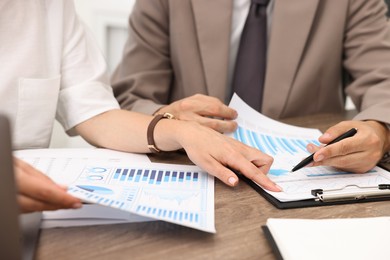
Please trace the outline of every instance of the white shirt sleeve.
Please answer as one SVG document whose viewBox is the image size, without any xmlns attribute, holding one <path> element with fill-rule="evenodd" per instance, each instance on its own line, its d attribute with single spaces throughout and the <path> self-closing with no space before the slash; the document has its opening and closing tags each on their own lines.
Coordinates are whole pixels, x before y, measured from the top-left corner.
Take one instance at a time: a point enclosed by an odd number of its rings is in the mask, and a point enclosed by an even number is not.
<svg viewBox="0 0 390 260">
<path fill-rule="evenodd" d="M 112 109 L 119 109 L 119 105 L 113 95 L 111 86 L 108 85 L 109 80 L 106 63 L 90 32 L 86 28 L 78 18 L 75 11 L 73 1 L 64 1 L 64 23 L 63 51 L 61 67 L 61 86 L 58 105 L 56 115 L 57 119 L 70 134 L 75 134 L 71 130 L 76 125 L 97 115 Z"/>
</svg>

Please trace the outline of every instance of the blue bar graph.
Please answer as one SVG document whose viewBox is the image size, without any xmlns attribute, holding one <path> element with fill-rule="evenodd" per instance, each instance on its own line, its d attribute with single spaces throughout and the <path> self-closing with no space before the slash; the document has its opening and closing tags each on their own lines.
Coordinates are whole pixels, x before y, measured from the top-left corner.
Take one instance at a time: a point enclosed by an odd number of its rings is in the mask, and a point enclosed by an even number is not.
<svg viewBox="0 0 390 260">
<path fill-rule="evenodd" d="M 179 177 L 179 182 L 183 182 L 184 178 L 184 172 L 180 172 Z"/>
<path fill-rule="evenodd" d="M 239 126 L 234 134 L 234 138 L 246 144 L 256 148 L 267 154 L 274 156 L 281 153 L 288 153 L 292 155 L 303 152 L 307 153 L 306 147 L 308 143 L 313 143 L 317 145 L 321 144 L 317 140 L 307 139 L 288 138 L 269 135 L 265 134 L 257 133 Z"/>
<path fill-rule="evenodd" d="M 114 179 L 118 179 L 121 172 L 121 169 L 117 169 L 115 172 L 114 177 Z"/>
<path fill-rule="evenodd" d="M 152 170 L 151 176 L 149 182 L 149 184 L 153 184 L 156 174 L 156 170 Z"/>
<path fill-rule="evenodd" d="M 303 150 L 306 151 L 306 147 L 304 143 L 300 140 L 298 139 L 294 139 L 296 140 L 292 140 L 295 144 Z"/>
<path fill-rule="evenodd" d="M 169 182 L 170 173 L 172 172 L 168 171 L 167 171 L 164 178 L 164 182 Z"/>
<path fill-rule="evenodd" d="M 130 182 L 147 184 L 152 185 L 159 185 L 176 183 L 193 182 L 198 183 L 200 176 L 199 172 L 182 172 L 167 170 L 140 169 L 118 168 L 113 170 L 113 176 L 111 181 L 116 183 L 121 182 Z"/>
<path fill-rule="evenodd" d="M 143 213 L 148 215 L 152 215 L 160 218 L 167 219 L 175 221 L 184 222 L 195 223 L 199 223 L 199 214 L 194 212 L 185 211 L 169 210 L 161 208 L 158 208 L 150 206 L 142 206 L 140 205 L 136 207 L 136 212 L 141 214 Z"/>
<path fill-rule="evenodd" d="M 145 170 L 142 180 L 142 181 L 146 182 L 148 178 L 149 172 L 149 170 Z"/>
<path fill-rule="evenodd" d="M 282 140 L 281 138 L 277 137 L 276 140 L 279 145 L 279 146 L 283 147 L 284 150 L 289 152 L 289 153 L 293 155 L 293 151 L 287 146 L 286 145 Z"/>
<path fill-rule="evenodd" d="M 135 171 L 134 169 L 131 169 L 128 180 L 131 181 L 133 180 L 133 178 Z"/>
<path fill-rule="evenodd" d="M 135 182 L 139 182 L 141 178 L 142 171 L 143 170 L 139 169 L 138 168 L 135 180 Z"/>
<path fill-rule="evenodd" d="M 238 127 L 238 131 L 237 129 L 238 132 L 239 140 L 244 143 L 248 144 L 248 143 L 245 137 L 246 137 L 244 129 L 242 127 Z"/>
<path fill-rule="evenodd" d="M 255 146 L 256 145 L 251 132 L 250 130 L 246 130 L 246 134 L 248 138 L 249 142 L 251 146 Z"/>
<path fill-rule="evenodd" d="M 124 169 L 126 170 L 123 170 L 122 175 L 120 180 L 123 181 L 125 181 L 126 177 L 127 177 L 128 169 Z"/>
<path fill-rule="evenodd" d="M 158 174 L 157 180 L 157 184 L 161 184 L 161 182 L 163 175 L 163 171 L 159 171 Z"/>
</svg>

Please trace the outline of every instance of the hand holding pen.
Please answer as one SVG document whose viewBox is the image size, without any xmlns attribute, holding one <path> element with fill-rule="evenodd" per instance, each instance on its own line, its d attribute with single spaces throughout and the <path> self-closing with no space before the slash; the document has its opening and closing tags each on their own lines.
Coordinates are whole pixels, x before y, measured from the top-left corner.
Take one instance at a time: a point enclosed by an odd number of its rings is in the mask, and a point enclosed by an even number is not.
<svg viewBox="0 0 390 260">
<path fill-rule="evenodd" d="M 350 130 L 344 133 L 333 140 L 326 145 L 327 146 L 333 144 L 342 140 L 346 138 L 354 136 L 357 132 L 357 129 L 355 128 L 351 128 Z M 296 171 L 313 162 L 315 153 L 312 153 L 311 155 L 304 159 L 299 163 L 291 170 L 292 172 Z"/>
<path fill-rule="evenodd" d="M 343 134 L 347 130 L 353 128 L 358 129 L 358 133 L 350 138 L 346 138 L 341 142 L 323 147 L 319 147 L 313 144 L 309 144 L 307 148 L 309 152 L 314 153 L 312 166 L 332 166 L 344 171 L 359 173 L 363 173 L 368 171 L 374 167 L 381 159 L 384 153 L 390 150 L 390 130 L 385 124 L 371 120 L 364 121 L 352 120 L 350 121 L 343 121 L 329 128 L 319 139 L 320 143 L 328 144 L 338 136 Z"/>
</svg>

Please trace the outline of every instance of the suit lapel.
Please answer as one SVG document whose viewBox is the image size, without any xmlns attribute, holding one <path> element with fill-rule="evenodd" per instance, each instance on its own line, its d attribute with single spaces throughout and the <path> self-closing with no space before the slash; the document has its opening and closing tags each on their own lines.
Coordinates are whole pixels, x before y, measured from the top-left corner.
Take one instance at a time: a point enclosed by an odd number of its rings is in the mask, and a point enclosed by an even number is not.
<svg viewBox="0 0 390 260">
<path fill-rule="evenodd" d="M 229 57 L 231 23 L 232 11 L 232 0 L 191 0 L 194 14 L 198 40 L 198 44 L 200 49 L 202 63 L 207 86 L 208 94 L 212 96 L 224 98 L 226 93 L 227 77 Z"/>
<path fill-rule="evenodd" d="M 273 12 L 271 32 L 268 51 L 266 80 L 265 84 L 263 106 L 263 112 L 268 115 L 275 118 L 280 117 L 284 109 L 300 63 L 315 16 L 318 5 L 320 0 L 275 0 L 275 4 Z"/>
</svg>

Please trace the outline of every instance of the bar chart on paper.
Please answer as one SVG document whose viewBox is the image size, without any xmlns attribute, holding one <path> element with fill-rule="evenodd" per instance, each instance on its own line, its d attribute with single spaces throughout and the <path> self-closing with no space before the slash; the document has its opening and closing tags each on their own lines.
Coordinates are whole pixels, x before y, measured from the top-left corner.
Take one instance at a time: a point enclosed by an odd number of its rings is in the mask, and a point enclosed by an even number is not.
<svg viewBox="0 0 390 260">
<path fill-rule="evenodd" d="M 193 166 L 179 167 L 174 167 L 160 166 L 156 168 L 137 166 L 139 167 L 119 167 L 113 166 L 99 167 L 93 166 L 84 168 L 78 178 L 77 182 L 70 186 L 69 191 L 72 194 L 87 201 L 121 209 L 144 216 L 179 224 L 210 232 L 215 232 L 214 223 L 214 217 L 213 178 L 204 172 Z"/>
<path fill-rule="evenodd" d="M 204 187 L 206 184 L 206 179 L 203 172 L 200 169 L 196 170 L 191 169 L 187 170 L 180 169 L 176 170 L 168 169 L 155 169 L 148 167 L 118 167 L 114 166 L 98 167 L 92 166 L 83 168 L 79 177 L 78 176 L 78 181 L 116 185 L 125 185 L 130 184 L 138 186 L 155 187 L 164 187 L 168 186 L 181 187 L 185 187 L 182 185 L 193 187 L 198 187 L 196 186 Z"/>
<path fill-rule="evenodd" d="M 234 133 L 234 138 L 261 151 L 274 157 L 275 161 L 269 173 L 275 176 L 281 176 L 287 174 L 294 165 L 301 159 L 309 155 L 306 149 L 307 144 L 312 143 L 320 145 L 317 139 L 310 139 L 294 137 L 288 137 L 280 135 L 260 133 L 250 129 L 246 129 L 240 125 Z"/>
<path fill-rule="evenodd" d="M 209 232 L 215 232 L 214 217 L 214 178 L 196 166 L 152 163 L 146 158 L 137 154 L 120 153 L 105 149 L 88 150 L 62 149 L 40 149 L 33 152 L 27 150 L 18 152 L 18 157 L 28 162 L 49 176 L 55 181 L 68 186 L 69 193 L 86 201 L 115 208 L 142 216 L 174 223 Z"/>
<path fill-rule="evenodd" d="M 317 129 L 299 127 L 286 124 L 276 121 L 261 114 L 251 108 L 246 104 L 235 94 L 229 106 L 235 109 L 239 115 L 236 120 L 238 124 L 237 130 L 233 133 L 230 136 L 273 157 L 274 160 L 268 173 L 268 177 L 276 183 L 282 188 L 282 192 L 272 192 L 264 190 L 280 201 L 289 201 L 309 199 L 315 198 L 310 191 L 315 189 L 334 190 L 342 190 L 346 187 L 374 187 L 384 183 L 390 183 L 390 178 L 388 173 L 377 166 L 364 174 L 356 174 L 325 166 L 311 167 L 306 167 L 291 173 L 291 169 L 303 159 L 310 155 L 306 148 L 309 143 L 320 145 L 318 138 L 322 133 Z"/>
<path fill-rule="evenodd" d="M 199 172 L 191 172 L 163 170 L 138 169 L 117 168 L 115 171 L 113 178 L 113 182 L 125 182 L 146 183 L 150 185 L 162 185 L 170 183 L 176 183 L 176 182 L 180 183 L 187 182 L 185 183 L 191 182 L 195 183 L 198 182 L 199 176 Z"/>
</svg>

